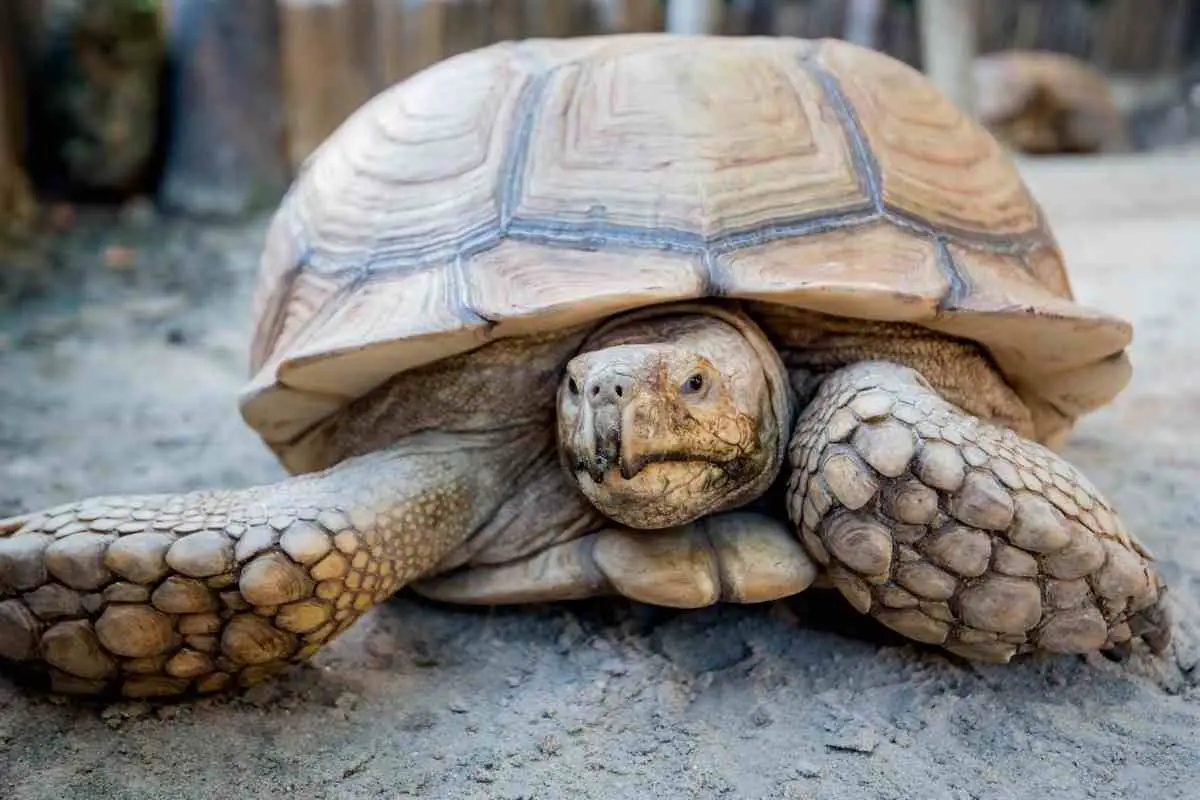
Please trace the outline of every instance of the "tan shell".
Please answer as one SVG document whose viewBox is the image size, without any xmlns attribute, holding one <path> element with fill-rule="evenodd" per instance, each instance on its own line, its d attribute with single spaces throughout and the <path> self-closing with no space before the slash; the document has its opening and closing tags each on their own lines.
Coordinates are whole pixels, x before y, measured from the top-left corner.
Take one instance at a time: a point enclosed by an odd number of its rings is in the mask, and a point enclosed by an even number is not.
<svg viewBox="0 0 1200 800">
<path fill-rule="evenodd" d="M 1112 88 L 1103 74 L 1084 61 L 1066 54 L 1045 51 L 1007 50 L 987 54 L 977 59 L 974 68 L 978 115 L 985 126 L 1008 146 L 1030 153 L 1091 152 L 1115 152 L 1129 149 L 1130 141 L 1127 121 L 1118 106 Z"/>
<path fill-rule="evenodd" d="M 495 45 L 444 61 L 379 95 L 352 116 L 308 161 L 269 229 L 255 305 L 254 376 L 241 399 L 244 417 L 283 458 L 303 432 L 396 374 L 500 338 L 560 328 L 660 302 L 709 297 L 765 301 L 850 317 L 915 323 L 982 343 L 1031 406 L 1048 404 L 1070 419 L 1110 400 L 1127 380 L 1128 323 L 1074 303 L 1062 257 L 1038 206 L 994 138 L 961 114 L 918 72 L 886 56 L 839 41 L 683 37 L 656 34 Z"/>
</svg>

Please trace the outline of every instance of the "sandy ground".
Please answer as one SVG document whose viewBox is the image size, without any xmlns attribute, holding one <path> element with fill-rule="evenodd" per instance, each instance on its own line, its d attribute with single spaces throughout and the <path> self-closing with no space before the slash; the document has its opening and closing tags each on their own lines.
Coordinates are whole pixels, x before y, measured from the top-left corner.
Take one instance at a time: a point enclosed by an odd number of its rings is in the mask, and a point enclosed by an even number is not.
<svg viewBox="0 0 1200 800">
<path fill-rule="evenodd" d="M 1159 556 L 1181 619 L 1175 650 L 1163 661 L 1141 655 L 1124 664 L 1070 657 L 1031 658 L 1006 667 L 970 666 L 889 637 L 835 600 L 814 593 L 780 604 L 679 613 L 617 601 L 491 610 L 448 608 L 401 597 L 376 610 L 307 668 L 234 699 L 163 705 L 137 703 L 91 706 L 36 697 L 0 678 L 0 798 L 436 797 L 455 798 L 1026 798 L 1200 797 L 1200 691 L 1193 668 L 1200 657 L 1200 549 L 1192 543 L 1200 530 L 1200 301 L 1200 154 L 1113 161 L 1038 162 L 1027 169 L 1073 263 L 1077 292 L 1084 301 L 1129 315 L 1137 326 L 1134 382 L 1115 405 L 1083 421 L 1066 448 Z M 236 414 L 233 397 L 244 375 L 248 295 L 264 221 L 225 227 L 84 219 L 45 253 L 53 266 L 7 284 L 25 298 L 0 316 L 0 515 L 108 491 L 159 491 L 266 481 L 283 473 Z M 134 247 L 136 259 L 124 269 L 106 268 L 102 253 L 112 244 Z"/>
</svg>

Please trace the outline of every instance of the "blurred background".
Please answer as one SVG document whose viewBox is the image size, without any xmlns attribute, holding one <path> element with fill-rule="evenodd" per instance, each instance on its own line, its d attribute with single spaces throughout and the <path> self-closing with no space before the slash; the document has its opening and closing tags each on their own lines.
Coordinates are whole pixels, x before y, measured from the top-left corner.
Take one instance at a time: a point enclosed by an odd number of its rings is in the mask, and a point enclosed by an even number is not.
<svg viewBox="0 0 1200 800">
<path fill-rule="evenodd" d="M 963 107 L 977 115 L 1015 149 L 1029 153 L 1085 153 L 1170 147 L 1200 134 L 1200 3 L 1185 0 L 322 0 L 4 0 L 0 8 L 0 217 L 9 239 L 71 213 L 63 203 L 135 204 L 161 211 L 234 217 L 275 204 L 303 159 L 353 110 L 378 91 L 441 59 L 500 40 L 649 31 L 845 38 L 887 52 L 927 72 Z"/>
</svg>

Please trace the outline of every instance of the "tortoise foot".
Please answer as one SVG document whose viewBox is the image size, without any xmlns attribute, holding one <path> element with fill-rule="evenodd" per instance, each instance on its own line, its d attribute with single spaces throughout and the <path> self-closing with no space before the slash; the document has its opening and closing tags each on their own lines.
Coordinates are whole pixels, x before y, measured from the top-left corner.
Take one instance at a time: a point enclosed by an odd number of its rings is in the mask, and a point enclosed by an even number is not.
<svg viewBox="0 0 1200 800">
<path fill-rule="evenodd" d="M 866 362 L 838 371 L 826 379 L 799 420 L 790 451 L 789 513 L 811 555 L 828 568 L 830 579 L 854 607 L 911 639 L 942 646 L 964 658 L 1005 663 L 1017 654 L 1037 650 L 1076 654 L 1125 647 L 1136 637 L 1160 653 L 1170 642 L 1170 621 L 1164 601 L 1165 586 L 1152 565 L 1152 558 L 1087 479 L 1055 453 L 1004 428 L 968 415 L 941 398 L 916 371 L 888 362 Z"/>
<path fill-rule="evenodd" d="M 362 610 L 392 591 L 386 575 L 354 572 L 355 558 L 367 558 L 357 534 L 346 535 L 347 521 L 334 514 L 260 513 L 230 507 L 236 493 L 211 493 L 181 497 L 105 497 L 0 524 L 0 577 L 0 657 L 48 674 L 53 692 L 144 697 L 205 693 L 256 683 L 313 654 L 321 644 L 352 623 Z"/>
<path fill-rule="evenodd" d="M 618 594 L 648 604 L 679 608 L 699 608 L 720 602 L 755 603 L 787 597 L 807 589 L 817 576 L 817 567 L 781 520 L 751 512 L 726 512 L 674 528 L 651 531 L 611 528 L 550 547 L 532 556 L 506 564 L 474 566 L 413 584 L 413 590 L 429 598 L 455 603 L 488 604 L 548 602 Z"/>
</svg>

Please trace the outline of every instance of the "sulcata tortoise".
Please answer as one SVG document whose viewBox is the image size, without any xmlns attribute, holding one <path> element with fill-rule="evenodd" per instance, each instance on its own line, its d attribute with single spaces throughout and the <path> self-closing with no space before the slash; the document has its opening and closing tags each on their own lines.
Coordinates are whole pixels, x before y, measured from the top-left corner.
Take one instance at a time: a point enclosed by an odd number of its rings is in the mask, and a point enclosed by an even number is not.
<svg viewBox="0 0 1200 800">
<path fill-rule="evenodd" d="M 240 400 L 243 415 L 295 477 L 252 489 L 86 500 L 0 522 L 0 654 L 63 692 L 141 697 L 214 692 L 251 684 L 307 658 L 402 586 L 439 600 L 485 605 L 616 595 L 679 608 L 783 598 L 817 583 L 836 587 L 852 607 L 906 636 L 968 658 L 1000 663 L 1026 651 L 1127 653 L 1139 640 L 1160 653 L 1170 640 L 1163 585 L 1146 551 L 1090 482 L 1052 450 L 1080 415 L 1110 400 L 1128 379 L 1129 324 L 1074 302 L 1060 253 L 1037 205 L 993 138 L 958 112 L 922 75 L 893 59 L 843 42 L 647 35 L 498 44 L 439 63 L 365 104 L 311 156 L 269 227 L 255 302 L 252 378 Z"/>
<path fill-rule="evenodd" d="M 978 113 L 981 121 L 1000 141 L 1015 150 L 1031 154 L 1119 152 L 1131 150 L 1131 143 L 1127 120 L 1118 106 L 1113 90 L 1104 74 L 1080 59 L 1064 54 L 1045 51 L 1010 50 L 986 54 L 976 60 L 973 70 Z"/>
</svg>

